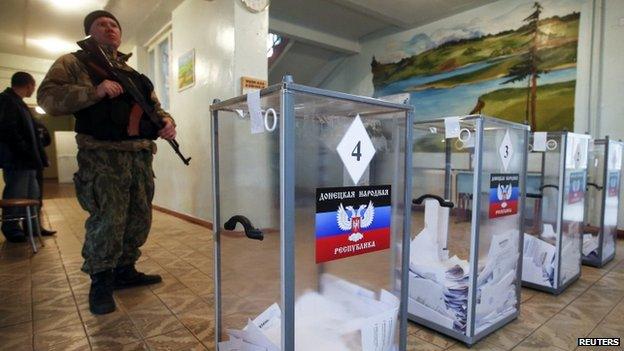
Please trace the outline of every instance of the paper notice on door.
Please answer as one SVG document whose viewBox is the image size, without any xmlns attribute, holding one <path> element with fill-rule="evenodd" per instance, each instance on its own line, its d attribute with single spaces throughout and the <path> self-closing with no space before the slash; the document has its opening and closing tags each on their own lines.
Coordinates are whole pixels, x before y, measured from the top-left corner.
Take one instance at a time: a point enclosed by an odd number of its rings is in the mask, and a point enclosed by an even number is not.
<svg viewBox="0 0 624 351">
<path fill-rule="evenodd" d="M 444 119 L 445 129 L 445 138 L 447 139 L 452 138 L 456 138 L 460 136 L 460 118 L 458 117 L 448 117 Z"/>
<path fill-rule="evenodd" d="M 547 132 L 534 132 L 533 135 L 533 151 L 537 152 L 540 151 L 546 151 L 547 136 Z"/>
<path fill-rule="evenodd" d="M 249 111 L 251 123 L 251 133 L 255 134 L 264 132 L 264 122 L 261 110 L 260 97 L 260 91 L 258 90 L 247 94 L 247 103 Z"/>
</svg>

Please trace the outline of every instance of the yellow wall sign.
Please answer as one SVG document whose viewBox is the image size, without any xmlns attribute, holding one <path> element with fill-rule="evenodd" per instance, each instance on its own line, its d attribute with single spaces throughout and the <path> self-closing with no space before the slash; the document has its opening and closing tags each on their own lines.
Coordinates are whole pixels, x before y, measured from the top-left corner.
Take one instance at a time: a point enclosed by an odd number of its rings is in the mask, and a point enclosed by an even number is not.
<svg viewBox="0 0 624 351">
<path fill-rule="evenodd" d="M 241 77 L 241 88 L 242 94 L 246 94 L 251 91 L 262 89 L 267 87 L 269 83 L 265 80 L 249 77 Z"/>
</svg>

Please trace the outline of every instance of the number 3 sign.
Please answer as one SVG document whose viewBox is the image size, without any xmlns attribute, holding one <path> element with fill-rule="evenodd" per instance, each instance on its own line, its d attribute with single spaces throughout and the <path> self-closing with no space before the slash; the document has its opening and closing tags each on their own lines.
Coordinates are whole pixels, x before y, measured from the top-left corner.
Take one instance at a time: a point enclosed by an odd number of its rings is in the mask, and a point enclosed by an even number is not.
<svg viewBox="0 0 624 351">
<path fill-rule="evenodd" d="M 376 151 L 370 138 L 358 114 L 355 119 L 349 127 L 336 149 L 346 169 L 354 183 L 357 184 L 371 161 Z"/>
</svg>

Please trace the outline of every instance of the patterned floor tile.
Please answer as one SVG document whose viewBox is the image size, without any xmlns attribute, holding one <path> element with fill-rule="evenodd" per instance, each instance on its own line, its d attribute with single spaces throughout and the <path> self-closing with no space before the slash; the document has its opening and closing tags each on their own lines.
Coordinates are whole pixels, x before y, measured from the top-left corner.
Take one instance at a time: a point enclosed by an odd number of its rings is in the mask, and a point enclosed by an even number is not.
<svg viewBox="0 0 624 351">
<path fill-rule="evenodd" d="M 26 304 L 24 305 L 12 305 L 8 306 L 0 305 L 0 327 L 9 326 L 26 322 L 31 321 L 32 319 L 31 304 Z"/>
<path fill-rule="evenodd" d="M 201 343 L 186 329 L 181 329 L 166 334 L 160 335 L 147 339 L 146 341 L 151 350 L 156 351 L 170 351 L 193 350 L 203 350 L 205 349 Z"/>
<path fill-rule="evenodd" d="M 417 331 L 413 335 L 420 339 L 429 343 L 445 349 L 456 343 L 456 341 L 451 338 L 429 329 L 424 328 Z"/>
<path fill-rule="evenodd" d="M 59 351 L 90 351 L 91 349 L 90 345 L 87 338 L 83 338 L 81 339 L 71 339 L 65 342 L 57 344 L 50 345 L 45 349 L 40 350 Z M 36 348 L 37 351 L 41 349 Z"/>
<path fill-rule="evenodd" d="M 130 312 L 129 314 L 132 321 L 143 337 L 146 338 L 166 333 L 184 328 L 184 326 L 170 311 L 161 309 L 159 310 L 144 310 L 137 312 Z"/>
<path fill-rule="evenodd" d="M 42 332 L 34 334 L 34 344 L 36 350 L 51 350 L 53 349 L 64 350 L 64 348 L 60 348 L 59 344 L 74 349 L 81 349 L 84 339 L 86 342 L 86 335 L 83 326 L 79 324 Z"/>
<path fill-rule="evenodd" d="M 92 346 L 97 349 L 113 350 L 122 349 L 124 345 L 130 345 L 128 344 L 136 345 L 141 343 L 141 336 L 139 332 L 129 320 L 121 323 L 110 329 L 105 330 L 101 330 L 93 334 L 89 334 L 89 339 Z"/>
<path fill-rule="evenodd" d="M 73 314 L 77 312 L 77 306 L 73 296 L 67 296 L 63 295 L 46 300 L 42 302 L 36 302 L 33 306 L 33 316 L 34 320 L 48 319 L 54 317 L 60 317 L 65 315 L 69 315 Z"/>
<path fill-rule="evenodd" d="M 56 314 L 48 318 L 42 319 L 35 319 L 33 323 L 34 325 L 34 332 L 37 333 L 69 326 L 78 324 L 82 326 L 82 322 L 79 316 L 77 311 L 69 313 L 62 313 Z"/>
<path fill-rule="evenodd" d="M 25 323 L 19 324 L 8 327 L 0 328 L 0 350 L 4 351 L 23 350 L 33 350 L 32 335 L 32 323 L 27 322 Z"/>
</svg>

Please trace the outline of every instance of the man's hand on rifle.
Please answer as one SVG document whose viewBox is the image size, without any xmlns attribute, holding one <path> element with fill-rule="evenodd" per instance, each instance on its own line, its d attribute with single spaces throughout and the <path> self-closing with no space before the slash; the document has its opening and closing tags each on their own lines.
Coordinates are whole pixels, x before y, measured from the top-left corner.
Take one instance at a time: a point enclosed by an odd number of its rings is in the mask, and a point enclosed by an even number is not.
<svg viewBox="0 0 624 351">
<path fill-rule="evenodd" d="M 98 85 L 96 89 L 96 93 L 99 98 L 103 98 L 107 96 L 110 98 L 114 98 L 122 94 L 123 90 L 122 86 L 118 83 L 114 81 L 108 80 L 104 80 Z"/>
<path fill-rule="evenodd" d="M 175 126 L 171 119 L 167 118 L 163 120 L 165 124 L 163 128 L 159 130 L 158 135 L 162 138 L 167 140 L 171 140 L 175 138 L 177 133 L 175 127 Z"/>
</svg>

